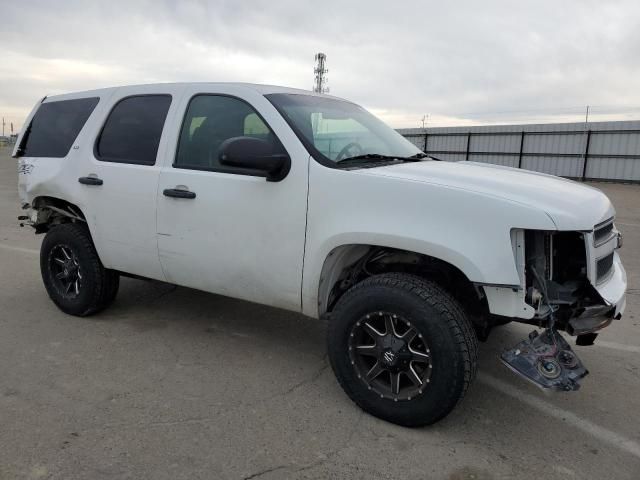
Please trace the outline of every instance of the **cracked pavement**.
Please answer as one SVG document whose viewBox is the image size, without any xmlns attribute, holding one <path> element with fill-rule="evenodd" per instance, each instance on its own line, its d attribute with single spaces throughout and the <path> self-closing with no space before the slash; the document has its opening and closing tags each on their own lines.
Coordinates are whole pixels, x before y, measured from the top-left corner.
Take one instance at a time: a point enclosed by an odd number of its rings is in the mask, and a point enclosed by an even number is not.
<svg viewBox="0 0 640 480">
<path fill-rule="evenodd" d="M 483 373 L 453 414 L 433 427 L 408 430 L 365 415 L 341 392 L 326 358 L 325 324 L 295 314 L 166 284 L 124 278 L 115 304 L 102 314 L 87 319 L 65 316 L 49 301 L 39 275 L 37 251 L 41 238 L 17 226 L 16 164 L 0 150 L 0 480 L 11 479 L 321 479 L 328 478 L 485 480 L 515 478 L 583 479 L 592 478 L 637 479 L 640 463 L 636 449 L 640 443 L 640 294 L 640 186 L 598 184 L 611 196 L 618 210 L 618 223 L 626 238 L 622 253 L 632 290 L 624 319 L 615 323 L 602 335 L 603 345 L 576 349 L 591 372 L 579 393 L 548 395 L 513 375 L 499 363 L 498 354 L 524 337 L 532 328 L 513 324 L 495 330 L 487 343 L 480 345 L 479 369 Z"/>
</svg>

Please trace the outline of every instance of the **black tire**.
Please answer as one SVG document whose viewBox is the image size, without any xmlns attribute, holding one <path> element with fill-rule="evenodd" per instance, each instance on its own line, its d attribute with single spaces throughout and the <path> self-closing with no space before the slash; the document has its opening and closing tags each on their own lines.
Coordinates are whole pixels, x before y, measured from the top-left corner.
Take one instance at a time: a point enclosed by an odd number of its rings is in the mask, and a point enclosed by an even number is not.
<svg viewBox="0 0 640 480">
<path fill-rule="evenodd" d="M 74 223 L 66 223 L 55 226 L 48 231 L 42 243 L 40 254 L 40 261 L 41 273 L 45 287 L 50 297 L 57 307 L 65 313 L 77 316 L 88 316 L 102 310 L 112 303 L 117 294 L 119 283 L 119 275 L 116 271 L 105 269 L 100 260 L 93 243 L 88 229 L 84 224 Z M 69 264 L 61 266 L 62 261 L 69 258 Z M 68 282 L 74 274 L 77 281 Z M 59 279 L 61 275 L 65 275 L 63 279 Z M 71 270 L 72 274 L 67 275 Z"/>
<path fill-rule="evenodd" d="M 99 310 L 103 310 L 112 304 L 116 297 L 119 289 L 120 277 L 119 273 L 117 271 L 109 269 L 105 269 L 106 274 L 105 277 L 106 284 L 105 293 L 101 302 L 101 307 L 100 305 Z"/>
<path fill-rule="evenodd" d="M 433 282 L 412 275 L 391 273 L 373 276 L 355 285 L 341 297 L 329 318 L 328 337 L 328 349 L 330 362 L 340 385 L 355 403 L 370 414 L 399 425 L 415 427 L 431 424 L 445 417 L 462 399 L 475 376 L 477 364 L 477 338 L 461 306 L 450 294 Z M 361 357 L 354 358 L 353 351 L 371 346 L 353 346 L 353 336 L 356 328 L 361 328 L 368 315 L 383 315 L 383 311 L 397 314 L 392 322 L 404 321 L 408 330 L 414 329 L 416 337 L 419 333 L 431 363 L 411 368 L 422 372 L 422 382 L 414 382 L 405 387 L 405 396 L 384 395 L 382 388 L 373 384 L 384 380 L 363 380 L 366 376 L 358 366 Z M 379 365 L 388 359 L 381 358 L 380 347 L 376 351 L 371 361 Z M 405 383 L 409 376 L 407 372 L 397 373 L 399 367 L 392 371 Z M 378 378 L 382 379 L 388 374 L 393 384 L 393 373 L 384 371 Z M 419 389 L 415 396 L 411 396 L 412 389 Z M 409 344 L 403 351 L 412 350 Z M 390 328 L 395 335 L 395 326 Z M 381 337 L 376 337 L 376 346 Z M 371 331 L 367 323 L 367 333 Z M 409 359 L 409 365 L 415 364 Z"/>
</svg>

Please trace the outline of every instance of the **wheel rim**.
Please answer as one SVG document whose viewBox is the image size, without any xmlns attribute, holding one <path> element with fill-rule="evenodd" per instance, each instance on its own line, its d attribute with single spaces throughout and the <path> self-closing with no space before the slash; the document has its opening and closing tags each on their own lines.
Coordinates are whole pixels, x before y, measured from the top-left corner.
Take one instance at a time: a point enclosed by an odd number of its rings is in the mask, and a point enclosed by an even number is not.
<svg viewBox="0 0 640 480">
<path fill-rule="evenodd" d="M 77 256 L 69 246 L 60 244 L 53 247 L 49 256 L 49 265 L 53 283 L 57 291 L 65 298 L 76 298 L 80 294 L 83 281 L 82 273 Z"/>
<path fill-rule="evenodd" d="M 405 318 L 392 312 L 378 311 L 366 315 L 357 321 L 351 330 L 348 344 L 350 360 L 357 376 L 366 384 L 367 388 L 382 397 L 396 400 L 409 400 L 422 394 L 429 383 L 432 369 L 431 352 L 427 343 L 422 334 Z"/>
</svg>

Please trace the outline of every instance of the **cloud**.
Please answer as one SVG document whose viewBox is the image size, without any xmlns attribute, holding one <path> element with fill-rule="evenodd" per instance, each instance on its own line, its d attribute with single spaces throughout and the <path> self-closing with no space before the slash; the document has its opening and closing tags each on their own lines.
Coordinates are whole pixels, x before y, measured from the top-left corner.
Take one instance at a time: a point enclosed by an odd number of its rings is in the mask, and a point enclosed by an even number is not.
<svg viewBox="0 0 640 480">
<path fill-rule="evenodd" d="M 626 118 L 640 113 L 639 65 L 640 45 L 640 2 L 553 1 L 521 2 L 495 1 L 452 3 L 417 1 L 394 2 L 326 0 L 319 4 L 296 1 L 181 1 L 113 0 L 106 2 L 69 1 L 64 3 L 45 1 L 16 2 L 0 0 L 3 18 L 0 41 L 4 53 L 0 68 L 0 112 L 19 125 L 37 99 L 46 94 L 124 84 L 169 81 L 242 81 L 279 84 L 310 89 L 313 81 L 313 56 L 318 50 L 327 53 L 331 93 L 360 103 L 397 127 L 417 127 L 423 114 L 430 114 L 430 124 L 500 123 L 545 120 L 578 120 L 587 104 L 609 118 Z"/>
</svg>

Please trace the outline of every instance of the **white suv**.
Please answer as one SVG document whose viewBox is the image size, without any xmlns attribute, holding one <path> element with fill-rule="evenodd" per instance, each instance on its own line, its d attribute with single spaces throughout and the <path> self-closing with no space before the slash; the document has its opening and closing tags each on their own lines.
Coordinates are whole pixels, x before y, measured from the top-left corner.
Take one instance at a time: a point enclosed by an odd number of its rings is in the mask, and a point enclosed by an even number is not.
<svg viewBox="0 0 640 480">
<path fill-rule="evenodd" d="M 428 156 L 358 105 L 333 97 L 280 87 L 224 83 L 192 83 L 119 87 L 43 98 L 30 113 L 13 154 L 19 158 L 19 190 L 25 214 L 20 218 L 45 235 L 40 260 L 43 282 L 54 303 L 66 313 L 83 316 L 96 313 L 114 301 L 121 275 L 151 278 L 328 319 L 328 357 L 341 385 L 355 402 L 370 413 L 398 424 L 413 426 L 432 423 L 448 414 L 463 396 L 476 372 L 477 339 L 485 339 L 492 327 L 513 320 L 547 328 L 542 335 L 533 334 L 501 357 L 516 372 L 546 388 L 576 390 L 586 371 L 558 330 L 577 336 L 579 344 L 592 344 L 597 331 L 622 315 L 625 303 L 626 276 L 616 251 L 621 242 L 610 201 L 599 190 L 548 175 L 471 162 L 446 163 Z"/>
</svg>

